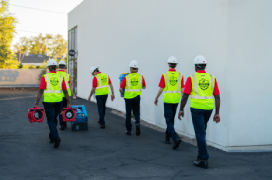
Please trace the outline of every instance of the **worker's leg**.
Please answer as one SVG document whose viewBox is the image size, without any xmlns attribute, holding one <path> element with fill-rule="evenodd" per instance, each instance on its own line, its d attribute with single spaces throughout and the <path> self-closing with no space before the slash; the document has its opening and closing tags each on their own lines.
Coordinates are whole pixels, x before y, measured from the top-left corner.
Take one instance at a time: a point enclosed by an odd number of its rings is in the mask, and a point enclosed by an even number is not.
<svg viewBox="0 0 272 180">
<path fill-rule="evenodd" d="M 200 159 L 205 160 L 209 159 L 209 155 L 207 150 L 206 139 L 206 130 L 204 115 L 205 117 L 205 110 L 191 108 L 192 120 L 195 132 L 197 142 L 199 153 Z"/>
<path fill-rule="evenodd" d="M 100 124 L 105 124 L 104 117 L 104 110 L 103 112 L 104 106 L 104 99 L 102 95 L 97 95 L 99 96 L 96 96 L 98 111 L 99 115 L 100 119 L 99 117 Z"/>
<path fill-rule="evenodd" d="M 63 115 L 62 117 L 63 113 L 62 115 L 63 109 L 63 108 L 67 108 L 67 101 L 65 97 L 63 97 L 63 100 L 60 107 L 59 120 L 60 121 L 59 124 L 62 125 L 66 126 L 66 122 L 63 122 Z"/>
<path fill-rule="evenodd" d="M 58 138 L 59 138 L 59 137 L 56 126 L 56 117 L 58 116 L 60 107 L 61 105 L 59 102 L 57 106 L 56 103 L 43 102 L 44 107 L 46 116 L 47 117 L 47 121 L 49 128 L 50 131 L 49 136 L 51 139 L 49 140 L 54 140 Z M 55 107 L 58 106 L 58 108 Z"/>
<path fill-rule="evenodd" d="M 140 95 L 132 99 L 133 113 L 135 117 L 135 125 L 140 125 Z"/>
<path fill-rule="evenodd" d="M 132 99 L 125 99 L 126 113 L 126 128 L 128 132 L 131 132 L 132 125 L 131 122 L 131 115 L 132 103 Z"/>
<path fill-rule="evenodd" d="M 174 126 L 173 120 L 174 116 L 174 112 L 177 111 L 172 108 L 176 106 L 172 106 L 174 105 L 169 103 L 164 103 L 164 116 L 166 120 L 167 128 L 166 138 L 167 137 L 171 136 L 173 140 L 177 138 L 178 137 L 175 131 Z"/>
<path fill-rule="evenodd" d="M 106 108 L 106 104 L 108 96 L 109 95 L 103 95 L 103 111 L 104 119 L 105 119 Z M 106 120 L 104 120 L 104 121 L 105 121 Z"/>
<path fill-rule="evenodd" d="M 175 117 L 178 105 L 179 104 L 172 104 L 173 113 L 173 117 L 172 120 L 174 126 L 175 123 Z"/>
</svg>

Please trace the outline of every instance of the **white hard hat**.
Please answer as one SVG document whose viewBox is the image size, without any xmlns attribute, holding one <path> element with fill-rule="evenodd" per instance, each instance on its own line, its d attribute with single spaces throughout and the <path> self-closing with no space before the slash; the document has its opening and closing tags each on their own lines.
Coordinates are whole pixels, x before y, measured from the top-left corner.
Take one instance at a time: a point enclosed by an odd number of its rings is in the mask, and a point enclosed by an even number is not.
<svg viewBox="0 0 272 180">
<path fill-rule="evenodd" d="M 135 68 L 139 68 L 137 60 L 132 60 L 129 65 L 129 67 Z"/>
<path fill-rule="evenodd" d="M 66 65 L 65 61 L 63 60 L 59 61 L 59 64 L 57 65 Z"/>
<path fill-rule="evenodd" d="M 91 67 L 90 71 L 91 75 L 94 71 L 94 70 L 98 68 L 99 67 L 94 66 L 92 67 Z"/>
<path fill-rule="evenodd" d="M 177 63 L 177 58 L 174 56 L 172 56 L 168 58 L 167 63 L 176 63 L 177 65 L 178 61 Z"/>
<path fill-rule="evenodd" d="M 194 60 L 194 64 L 207 64 L 207 61 L 205 57 L 201 55 L 197 55 L 199 56 L 196 56 Z"/>
<path fill-rule="evenodd" d="M 58 65 L 55 59 L 50 59 L 47 64 L 47 66 L 54 66 Z"/>
</svg>

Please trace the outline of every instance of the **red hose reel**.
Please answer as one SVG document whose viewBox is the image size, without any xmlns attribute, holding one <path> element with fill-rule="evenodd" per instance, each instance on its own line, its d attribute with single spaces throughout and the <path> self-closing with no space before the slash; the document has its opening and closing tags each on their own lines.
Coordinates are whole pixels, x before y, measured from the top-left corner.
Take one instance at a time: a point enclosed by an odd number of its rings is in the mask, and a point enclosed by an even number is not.
<svg viewBox="0 0 272 180">
<path fill-rule="evenodd" d="M 43 122 L 44 120 L 44 109 L 42 108 L 35 107 L 37 108 L 30 108 L 28 111 L 28 118 L 30 123 L 39 122 Z"/>
<path fill-rule="evenodd" d="M 74 108 L 63 108 L 63 112 L 62 114 L 64 123 L 65 122 L 77 121 L 76 120 L 76 109 Z"/>
</svg>

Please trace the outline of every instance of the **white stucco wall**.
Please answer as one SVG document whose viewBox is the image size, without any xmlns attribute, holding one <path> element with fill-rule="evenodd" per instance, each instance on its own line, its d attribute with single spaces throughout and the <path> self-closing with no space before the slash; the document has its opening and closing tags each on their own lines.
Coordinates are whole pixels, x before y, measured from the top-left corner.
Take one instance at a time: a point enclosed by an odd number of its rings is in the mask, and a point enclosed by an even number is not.
<svg viewBox="0 0 272 180">
<path fill-rule="evenodd" d="M 272 19 L 272 1 L 264 0 L 139 0 L 86 0 L 68 14 L 68 23 L 69 29 L 78 25 L 78 95 L 86 99 L 90 93 L 92 77 L 89 71 L 91 66 L 98 66 L 102 72 L 106 73 L 110 76 L 114 86 L 116 97 L 114 102 L 108 101 L 106 106 L 125 112 L 125 102 L 119 95 L 119 75 L 125 70 L 129 70 L 128 65 L 135 58 L 141 65 L 139 72 L 144 76 L 147 84 L 147 89 L 143 91 L 141 98 L 141 119 L 165 128 L 165 120 L 163 114 L 163 108 L 162 95 L 159 100 L 159 106 L 155 106 L 153 102 L 158 90 L 158 86 L 161 74 L 167 71 L 168 67 L 166 61 L 170 55 L 174 55 L 179 59 L 178 71 L 187 77 L 194 73 L 193 59 L 196 55 L 203 54 L 208 60 L 207 72 L 213 74 L 217 79 L 221 93 L 221 123 L 216 124 L 210 120 L 207 133 L 207 141 L 214 146 L 228 151 L 243 150 L 272 150 L 272 133 L 271 129 L 272 123 L 268 115 L 269 109 L 268 93 L 262 93 L 261 87 L 272 87 L 268 83 L 268 69 L 271 65 L 270 54 L 272 47 Z M 175 129 L 180 133 L 190 137 L 194 137 L 189 105 L 188 103 L 185 110 L 185 117 L 181 122 L 176 118 Z"/>
</svg>

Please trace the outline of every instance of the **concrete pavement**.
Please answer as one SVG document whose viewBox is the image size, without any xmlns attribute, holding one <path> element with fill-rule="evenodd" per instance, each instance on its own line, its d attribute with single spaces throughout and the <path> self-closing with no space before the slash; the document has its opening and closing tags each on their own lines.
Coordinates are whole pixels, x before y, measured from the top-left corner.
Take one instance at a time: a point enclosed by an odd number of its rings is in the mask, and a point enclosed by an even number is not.
<svg viewBox="0 0 272 180">
<path fill-rule="evenodd" d="M 196 159 L 197 153 L 197 148 L 193 145 L 182 142 L 178 150 L 172 150 L 172 145 L 167 145 L 163 143 L 164 137 L 164 133 L 145 127 L 141 128 L 142 133 L 139 137 L 135 135 L 135 126 L 133 126 L 133 131 L 132 136 L 125 136 L 125 119 L 114 114 L 108 108 L 106 116 L 106 129 L 102 130 L 97 123 L 98 117 L 96 104 L 88 101 L 79 99 L 73 102 L 74 104 L 85 105 L 87 109 L 89 117 L 89 129 L 86 131 L 71 131 L 70 123 L 65 131 L 59 131 L 62 140 L 59 149 L 54 149 L 52 144 L 49 143 L 48 134 L 49 130 L 46 121 L 43 123 L 29 123 L 27 117 L 27 110 L 34 105 L 35 99 L 36 91 L 0 91 L 0 179 L 6 180 L 13 179 L 38 179 L 45 180 L 54 179 L 81 180 L 120 179 L 124 180 L 128 179 L 151 180 L 166 180 L 171 179 L 175 180 L 186 179 L 198 180 L 205 179 L 213 180 L 224 179 L 237 179 L 241 180 L 248 179 L 272 179 L 272 153 L 227 153 L 208 146 L 210 157 L 209 163 L 210 168 L 206 170 L 192 166 L 192 162 Z M 39 106 L 42 107 L 40 101 Z"/>
</svg>

